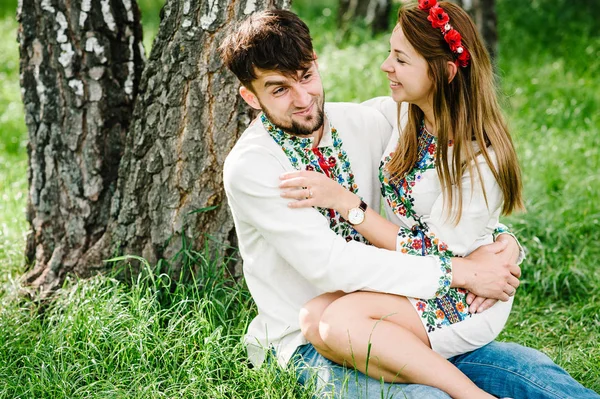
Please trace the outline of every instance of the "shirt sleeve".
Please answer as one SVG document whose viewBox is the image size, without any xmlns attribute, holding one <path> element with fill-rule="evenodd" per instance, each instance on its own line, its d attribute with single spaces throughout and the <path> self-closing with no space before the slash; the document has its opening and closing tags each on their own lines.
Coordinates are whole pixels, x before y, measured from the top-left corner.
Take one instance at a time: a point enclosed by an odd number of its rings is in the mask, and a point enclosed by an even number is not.
<svg viewBox="0 0 600 399">
<path fill-rule="evenodd" d="M 456 256 L 465 256 L 473 250 L 476 242 L 486 236 L 490 237 L 498 221 L 502 204 L 502 192 L 484 158 L 480 155 L 477 160 L 485 189 L 485 196 L 474 164 L 472 170 L 474 175 L 472 180 L 468 169 L 461 178 L 462 190 L 462 208 L 460 220 L 456 225 L 453 218 L 454 214 L 447 211 L 444 202 L 443 193 L 439 195 L 434 204 L 429 218 L 425 220 L 431 232 L 435 233 Z M 455 198 L 453 206 L 456 207 L 459 199 Z"/>
<path fill-rule="evenodd" d="M 430 298 L 450 288 L 439 284 L 446 284 L 446 279 L 440 278 L 451 273 L 451 265 L 448 258 L 412 256 L 377 248 L 353 241 L 348 242 L 330 230 L 328 220 L 313 208 L 291 209 L 287 205 L 290 200 L 280 197 L 279 175 L 286 170 L 276 157 L 262 147 L 246 151 L 240 151 L 234 156 L 228 157 L 224 169 L 224 183 L 230 206 L 239 219 L 253 227 L 276 252 L 305 278 L 319 288 L 327 292 L 341 290 L 347 292 L 362 290 L 388 293 L 413 297 Z"/>
</svg>

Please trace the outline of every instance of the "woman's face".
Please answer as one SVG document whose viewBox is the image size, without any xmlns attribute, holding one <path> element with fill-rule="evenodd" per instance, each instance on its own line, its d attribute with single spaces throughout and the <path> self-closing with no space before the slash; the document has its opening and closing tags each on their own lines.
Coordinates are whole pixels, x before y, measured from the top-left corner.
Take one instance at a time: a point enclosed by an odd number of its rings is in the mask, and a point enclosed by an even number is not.
<svg viewBox="0 0 600 399">
<path fill-rule="evenodd" d="M 431 96 L 432 82 L 428 74 L 428 65 L 425 59 L 419 54 L 416 51 L 403 34 L 401 27 L 397 25 L 391 34 L 390 43 L 390 54 L 381 66 L 381 70 L 386 73 L 389 80 L 393 99 L 397 102 L 407 102 L 412 103 L 418 106 L 422 109 L 431 103 Z"/>
</svg>

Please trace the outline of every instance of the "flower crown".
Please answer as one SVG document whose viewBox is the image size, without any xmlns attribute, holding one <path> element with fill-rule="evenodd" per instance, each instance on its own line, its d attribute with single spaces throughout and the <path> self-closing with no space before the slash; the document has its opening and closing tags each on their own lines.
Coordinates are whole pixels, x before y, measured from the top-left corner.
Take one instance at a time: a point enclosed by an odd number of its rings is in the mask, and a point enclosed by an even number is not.
<svg viewBox="0 0 600 399">
<path fill-rule="evenodd" d="M 430 12 L 427 18 L 431 23 L 433 28 L 439 28 L 450 48 L 453 53 L 457 54 L 456 64 L 461 67 L 465 67 L 469 64 L 470 56 L 469 51 L 462 45 L 460 33 L 449 24 L 450 19 L 447 13 L 437 4 L 437 0 L 419 0 L 419 9 Z"/>
</svg>

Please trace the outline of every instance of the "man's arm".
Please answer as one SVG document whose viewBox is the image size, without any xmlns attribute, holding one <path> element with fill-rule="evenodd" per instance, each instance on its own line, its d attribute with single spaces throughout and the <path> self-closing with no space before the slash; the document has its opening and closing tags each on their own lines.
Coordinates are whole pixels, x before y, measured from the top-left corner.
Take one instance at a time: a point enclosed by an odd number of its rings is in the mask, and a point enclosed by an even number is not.
<svg viewBox="0 0 600 399">
<path fill-rule="evenodd" d="M 293 267 L 308 280 L 325 291 L 330 292 L 340 290 L 347 292 L 361 290 L 383 292 L 414 297 L 428 298 L 445 293 L 449 289 L 452 272 L 447 260 L 430 256 L 424 257 L 407 255 L 392 251 L 388 251 L 354 242 L 347 242 L 329 229 L 328 222 L 316 209 L 290 209 L 287 205 L 288 200 L 280 197 L 279 175 L 286 170 L 273 155 L 261 147 L 238 152 L 227 160 L 224 170 L 225 187 L 232 208 L 241 220 L 253 226 L 266 241 Z M 491 268 L 483 266 L 488 272 L 472 273 L 478 262 L 496 263 L 497 255 L 484 253 L 477 261 L 461 260 L 458 266 L 460 283 L 464 287 L 491 297 L 503 297 L 504 286 L 508 279 L 499 266 Z M 498 283 L 490 283 L 495 270 Z M 480 278 L 484 274 L 488 280 Z"/>
</svg>

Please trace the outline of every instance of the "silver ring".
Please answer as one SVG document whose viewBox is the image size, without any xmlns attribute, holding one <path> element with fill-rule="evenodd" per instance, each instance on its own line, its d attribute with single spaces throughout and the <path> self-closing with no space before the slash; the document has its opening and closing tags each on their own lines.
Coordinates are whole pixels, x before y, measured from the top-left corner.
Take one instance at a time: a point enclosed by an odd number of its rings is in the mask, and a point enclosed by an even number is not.
<svg viewBox="0 0 600 399">
<path fill-rule="evenodd" d="M 308 188 L 308 195 L 307 199 L 313 198 L 312 197 L 313 195 L 311 190 L 312 189 Z"/>
</svg>

